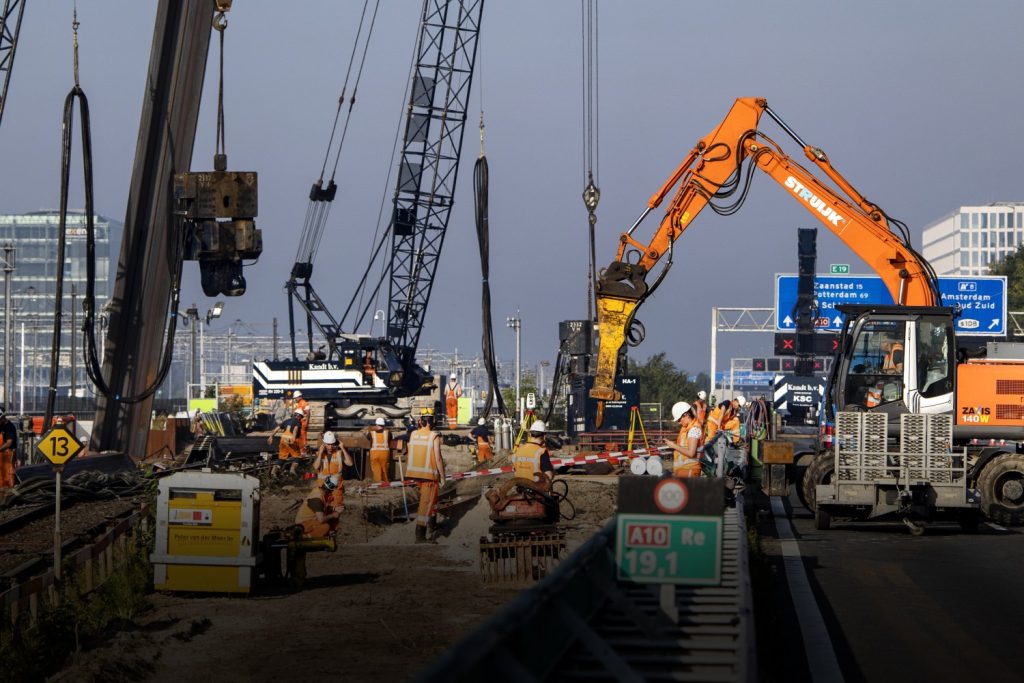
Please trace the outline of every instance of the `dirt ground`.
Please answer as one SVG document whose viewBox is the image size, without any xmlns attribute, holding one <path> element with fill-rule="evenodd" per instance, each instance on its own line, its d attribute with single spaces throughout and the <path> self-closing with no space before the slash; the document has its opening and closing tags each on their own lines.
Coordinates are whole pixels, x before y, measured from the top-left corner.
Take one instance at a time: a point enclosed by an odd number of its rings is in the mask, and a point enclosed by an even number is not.
<svg viewBox="0 0 1024 683">
<path fill-rule="evenodd" d="M 479 573 L 478 543 L 490 525 L 486 505 L 475 498 L 483 487 L 503 480 L 492 477 L 461 481 L 456 494 L 463 500 L 457 517 L 442 521 L 437 544 L 414 545 L 414 528 L 410 522 L 386 523 L 389 510 L 404 511 L 401 489 L 359 493 L 360 482 L 346 482 L 346 503 L 337 552 L 308 555 L 308 581 L 299 592 L 262 593 L 249 598 L 158 594 L 152 596 L 152 609 L 135 619 L 134 628 L 123 630 L 105 643 L 81 653 L 54 681 L 183 681 L 201 676 L 210 681 L 308 680 L 315 677 L 332 680 L 385 682 L 408 680 L 441 653 L 517 595 L 518 589 L 483 585 Z M 576 518 L 565 523 L 570 551 L 587 539 L 614 514 L 616 491 L 613 477 L 570 477 L 570 498 L 577 510 Z M 305 491 L 306 484 L 262 493 L 261 520 L 263 530 L 293 521 L 295 504 Z M 469 457 L 468 453 L 449 455 L 449 471 L 465 468 Z"/>
</svg>

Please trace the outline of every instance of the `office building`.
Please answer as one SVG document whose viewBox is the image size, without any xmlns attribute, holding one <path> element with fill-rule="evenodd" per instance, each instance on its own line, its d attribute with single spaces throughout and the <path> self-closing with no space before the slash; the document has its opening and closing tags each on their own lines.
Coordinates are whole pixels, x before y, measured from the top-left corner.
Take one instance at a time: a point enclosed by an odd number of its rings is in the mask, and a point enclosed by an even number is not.
<svg viewBox="0 0 1024 683">
<path fill-rule="evenodd" d="M 49 379 L 55 304 L 59 226 L 59 214 L 53 210 L 20 214 L 0 214 L 0 259 L 3 244 L 11 243 L 14 248 L 14 269 L 12 275 L 12 335 L 13 367 L 2 369 L 14 373 L 14 391 L 11 397 L 2 397 L 7 409 L 19 412 L 39 412 L 44 410 Z M 73 395 L 81 397 L 92 396 L 92 386 L 87 377 L 82 360 L 82 306 L 87 280 L 86 237 L 86 215 L 82 212 L 69 212 L 66 225 L 65 263 L 63 289 L 61 349 L 58 365 L 57 398 Z M 123 225 L 119 222 L 98 215 L 94 217 L 95 239 L 95 301 L 97 346 L 102 343 L 104 319 L 102 315 L 103 307 L 110 298 Z M 0 350 L 4 346 L 5 307 L 0 305 Z M 75 353 L 71 353 L 73 332 Z"/>
<path fill-rule="evenodd" d="M 968 276 L 989 274 L 989 267 L 1016 250 L 1024 241 L 1024 202 L 998 202 L 979 206 L 963 206 L 957 211 L 925 227 L 923 233 L 923 247 L 922 254 L 932 265 L 939 276 Z"/>
</svg>

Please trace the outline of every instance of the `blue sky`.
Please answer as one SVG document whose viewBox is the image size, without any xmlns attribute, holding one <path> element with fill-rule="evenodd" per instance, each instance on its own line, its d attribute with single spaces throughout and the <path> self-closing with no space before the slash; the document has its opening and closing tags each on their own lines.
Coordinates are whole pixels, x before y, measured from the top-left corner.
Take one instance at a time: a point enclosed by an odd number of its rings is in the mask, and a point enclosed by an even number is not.
<svg viewBox="0 0 1024 683">
<path fill-rule="evenodd" d="M 1017 78 L 1024 54 L 1019 35 L 1024 6 L 1014 2 L 664 2 L 600 2 L 600 188 L 597 254 L 600 266 L 613 259 L 618 233 L 628 226 L 694 143 L 718 123 L 736 97 L 761 96 L 807 141 L 826 150 L 836 167 L 870 199 L 909 224 L 919 241 L 921 227 L 967 204 L 1022 200 L 1019 166 L 1024 140 L 1018 128 L 1024 97 Z M 582 173 L 580 3 L 574 2 L 487 0 L 473 105 L 478 110 L 482 85 L 491 173 L 492 285 L 498 352 L 504 359 L 513 356 L 513 334 L 504 327 L 504 316 L 522 310 L 524 359 L 531 362 L 555 356 L 558 321 L 585 315 L 587 245 Z M 286 319 L 285 281 L 294 258 L 310 183 L 316 179 L 362 3 L 309 0 L 299 3 L 239 0 L 230 14 L 227 36 L 226 107 L 229 168 L 259 171 L 264 257 L 248 271 L 248 296 L 229 301 L 223 326 L 238 317 L 269 333 L 271 318 Z M 745 207 L 734 217 L 701 214 L 677 245 L 676 264 L 668 280 L 639 313 L 649 332 L 639 357 L 665 350 L 677 364 L 694 372 L 708 368 L 710 306 L 770 306 L 774 273 L 796 271 L 796 227 L 816 227 L 798 204 L 759 173 Z M 340 189 L 318 258 L 315 284 L 329 305 L 342 310 L 363 267 L 386 185 L 392 141 L 404 107 L 406 77 L 421 4 L 415 0 L 384 0 L 338 178 Z M 0 136 L 0 212 L 32 211 L 57 206 L 62 102 L 71 85 L 71 0 L 29 2 Z M 152 34 L 155 2 L 79 0 L 82 86 L 89 96 L 93 120 L 97 208 L 123 221 Z M 479 349 L 479 267 L 472 209 L 471 165 L 478 149 L 475 127 L 467 133 L 460 187 L 421 344 L 471 355 Z M 193 165 L 195 171 L 212 167 L 216 82 L 211 58 Z M 770 335 L 725 335 L 720 355 L 768 355 Z M 837 239 L 821 230 L 819 263 L 853 263 L 854 272 L 867 272 Z M 194 264 L 187 265 L 182 300 L 206 306 Z M 768 121 L 763 128 L 793 155 L 801 153 Z M 645 237 L 657 226 L 654 216 L 638 230 Z M 82 205 L 78 184 L 71 205 Z"/>
</svg>

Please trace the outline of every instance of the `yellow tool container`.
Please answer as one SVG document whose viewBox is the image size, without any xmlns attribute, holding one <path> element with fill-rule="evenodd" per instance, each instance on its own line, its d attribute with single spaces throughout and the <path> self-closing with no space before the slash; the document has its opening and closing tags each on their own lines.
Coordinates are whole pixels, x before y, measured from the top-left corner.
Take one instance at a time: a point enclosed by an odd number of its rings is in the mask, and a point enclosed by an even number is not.
<svg viewBox="0 0 1024 683">
<path fill-rule="evenodd" d="M 179 472 L 161 480 L 159 485 L 155 547 L 151 559 L 154 570 L 154 585 L 157 590 L 229 593 L 247 593 L 251 590 L 258 561 L 259 523 L 259 479 L 247 475 L 234 473 L 219 473 L 204 470 L 192 472 Z"/>
</svg>

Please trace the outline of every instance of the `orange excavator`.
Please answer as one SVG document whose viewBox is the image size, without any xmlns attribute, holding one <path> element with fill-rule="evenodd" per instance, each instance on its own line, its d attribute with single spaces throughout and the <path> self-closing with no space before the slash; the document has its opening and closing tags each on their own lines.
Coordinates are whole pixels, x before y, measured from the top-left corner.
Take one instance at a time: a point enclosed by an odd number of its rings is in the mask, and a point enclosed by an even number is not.
<svg viewBox="0 0 1024 683">
<path fill-rule="evenodd" d="M 614 381 L 623 345 L 643 328 L 635 319 L 636 310 L 662 283 L 672 263 L 673 245 L 702 210 L 708 206 L 721 215 L 731 215 L 742 206 L 756 169 L 764 172 L 848 246 L 882 278 L 896 305 L 842 307 L 846 321 L 822 417 L 827 422 L 838 410 L 884 412 L 897 424 L 902 413 L 955 413 L 954 443 L 969 449 L 972 481 L 982 496 L 982 512 L 1005 524 L 1024 524 L 1024 449 L 1016 443 L 1024 440 L 1024 354 L 1016 353 L 1013 345 L 991 343 L 983 354 L 956 349 L 955 310 L 941 305 L 935 273 L 928 262 L 912 247 L 908 227 L 868 200 L 833 167 L 824 151 L 805 142 L 760 98 L 740 98 L 719 125 L 699 142 L 651 199 L 643 213 L 621 237 L 616 259 L 600 273 L 596 287 L 599 345 L 592 398 L 597 399 L 599 421 L 605 401 L 615 399 Z M 806 158 L 828 178 L 828 184 L 783 152 L 779 145 L 757 128 L 765 114 L 802 148 Z M 672 193 L 672 197 L 653 237 L 644 245 L 633 236 L 642 221 Z M 825 464 L 813 469 L 811 488 L 830 475 Z M 652 285 L 647 283 L 648 273 L 664 258 L 664 263 Z"/>
</svg>

